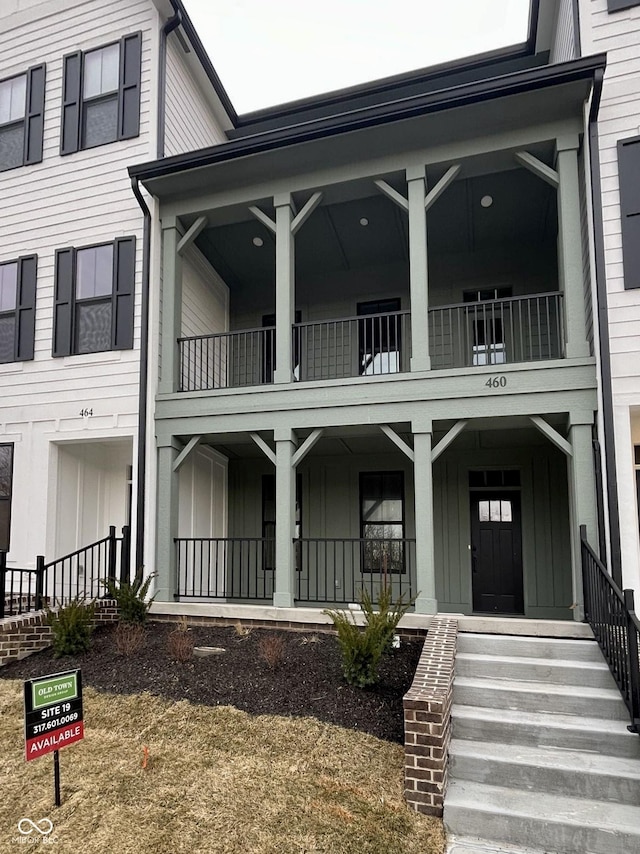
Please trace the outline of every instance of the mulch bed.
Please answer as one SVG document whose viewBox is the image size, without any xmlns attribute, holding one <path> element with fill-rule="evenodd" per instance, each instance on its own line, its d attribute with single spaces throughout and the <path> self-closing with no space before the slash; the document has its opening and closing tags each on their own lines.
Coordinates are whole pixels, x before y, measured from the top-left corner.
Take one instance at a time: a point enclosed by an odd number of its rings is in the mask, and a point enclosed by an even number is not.
<svg viewBox="0 0 640 854">
<path fill-rule="evenodd" d="M 94 633 L 91 651 L 81 656 L 56 659 L 48 649 L 0 669 L 0 678 L 25 679 L 80 667 L 84 684 L 102 691 L 123 694 L 146 692 L 176 700 L 184 699 L 209 706 L 230 705 L 253 714 L 312 716 L 320 720 L 367 733 L 389 741 L 404 742 L 402 698 L 411 685 L 422 647 L 422 641 L 403 641 L 400 648 L 384 656 L 379 670 L 380 678 L 376 686 L 364 690 L 347 685 L 342 673 L 340 651 L 334 634 L 254 629 L 244 636 L 239 635 L 234 627 L 192 627 L 195 645 L 224 648 L 223 654 L 191 659 L 183 663 L 172 660 L 167 649 L 167 639 L 175 624 L 150 622 L 145 626 L 145 647 L 130 656 L 119 655 L 115 640 L 115 627 L 103 627 Z M 269 668 L 261 652 L 261 640 L 269 636 L 283 636 L 284 648 L 279 665 Z"/>
</svg>

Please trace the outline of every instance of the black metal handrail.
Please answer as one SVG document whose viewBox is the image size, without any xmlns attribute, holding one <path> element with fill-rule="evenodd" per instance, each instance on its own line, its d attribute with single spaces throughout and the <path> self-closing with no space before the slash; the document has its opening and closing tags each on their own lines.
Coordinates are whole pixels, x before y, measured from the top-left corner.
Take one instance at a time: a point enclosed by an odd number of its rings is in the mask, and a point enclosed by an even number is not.
<svg viewBox="0 0 640 854">
<path fill-rule="evenodd" d="M 35 568 L 23 569 L 7 568 L 7 552 L 0 552 L 0 617 L 15 616 L 42 608 L 45 603 L 65 604 L 75 598 L 90 600 L 105 595 L 104 582 L 109 579 L 129 580 L 130 556 L 130 530 L 128 526 L 123 526 L 121 538 L 116 536 L 116 527 L 110 526 L 108 536 L 89 545 L 47 563 L 42 555 L 37 556 Z"/>
<path fill-rule="evenodd" d="M 177 583 L 174 595 L 176 599 L 231 599 L 257 601 L 266 601 L 272 598 L 274 582 L 274 560 L 275 542 L 272 538 L 175 538 L 177 565 Z"/>
<path fill-rule="evenodd" d="M 592 549 L 586 538 L 586 527 L 581 525 L 580 530 L 585 609 L 585 615 L 607 662 L 629 712 L 631 720 L 630 731 L 640 734 L 640 669 L 639 658 L 640 636 L 640 621 L 635 612 L 633 591 L 629 589 L 621 590 L 608 573 L 605 566 Z"/>
</svg>

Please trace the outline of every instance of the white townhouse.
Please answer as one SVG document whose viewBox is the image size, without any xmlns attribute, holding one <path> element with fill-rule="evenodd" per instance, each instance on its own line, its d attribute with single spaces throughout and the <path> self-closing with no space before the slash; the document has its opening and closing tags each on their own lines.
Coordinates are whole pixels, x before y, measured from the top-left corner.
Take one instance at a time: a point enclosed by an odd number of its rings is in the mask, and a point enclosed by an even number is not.
<svg viewBox="0 0 640 854">
<path fill-rule="evenodd" d="M 607 67 L 602 84 L 596 132 L 590 142 L 596 171 L 593 176 L 594 198 L 596 275 L 608 305 L 608 331 L 609 364 L 603 364 L 604 402 L 612 398 L 612 416 L 605 440 L 615 445 L 615 477 L 610 477 L 611 505 L 619 518 L 619 542 L 617 520 L 612 519 L 613 567 L 621 562 L 620 578 L 624 587 L 631 587 L 640 592 L 640 224 L 640 0 L 581 0 L 576 4 L 578 48 L 583 54 L 607 52 Z"/>
<path fill-rule="evenodd" d="M 146 445 L 154 436 L 145 412 L 155 389 L 146 385 L 148 317 L 159 309 L 143 288 L 154 261 L 150 251 L 153 201 L 133 187 L 126 168 L 134 163 L 218 143 L 232 124 L 229 102 L 180 2 L 164 0 L 4 0 L 0 6 L 0 458 L 0 549 L 8 551 L 8 567 L 33 567 L 37 553 L 55 558 L 102 538 L 110 526 L 132 525 L 136 560 L 141 561 L 144 537 L 153 538 L 154 501 L 139 501 L 154 474 L 144 467 Z"/>
</svg>

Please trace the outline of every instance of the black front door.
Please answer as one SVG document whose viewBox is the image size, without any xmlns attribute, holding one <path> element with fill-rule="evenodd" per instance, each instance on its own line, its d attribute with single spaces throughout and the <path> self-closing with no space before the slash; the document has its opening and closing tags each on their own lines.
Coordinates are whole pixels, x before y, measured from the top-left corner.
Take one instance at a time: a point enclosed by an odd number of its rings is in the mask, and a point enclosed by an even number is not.
<svg viewBox="0 0 640 854">
<path fill-rule="evenodd" d="M 520 495 L 515 491 L 491 491 L 475 492 L 471 491 L 471 532 L 473 609 L 477 612 L 523 614 L 523 604 L 522 542 L 521 532 Z"/>
</svg>

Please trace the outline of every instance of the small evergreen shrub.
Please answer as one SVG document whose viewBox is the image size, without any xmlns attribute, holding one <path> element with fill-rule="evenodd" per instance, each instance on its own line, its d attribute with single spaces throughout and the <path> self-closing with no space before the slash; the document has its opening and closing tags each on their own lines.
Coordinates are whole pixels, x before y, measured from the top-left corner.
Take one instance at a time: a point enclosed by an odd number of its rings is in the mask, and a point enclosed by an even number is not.
<svg viewBox="0 0 640 854">
<path fill-rule="evenodd" d="M 369 593 L 364 590 L 361 596 L 361 606 L 365 619 L 365 624 L 362 628 L 358 626 L 352 613 L 338 610 L 325 610 L 335 627 L 342 656 L 344 676 L 349 684 L 362 688 L 375 684 L 378 679 L 378 668 L 382 655 L 391 650 L 395 630 L 400 620 L 416 599 L 405 602 L 402 596 L 393 605 L 391 590 L 386 584 L 380 591 L 377 611 L 375 610 Z"/>
<path fill-rule="evenodd" d="M 88 604 L 76 597 L 67 604 L 59 607 L 57 611 L 52 610 L 46 605 L 46 622 L 51 627 L 53 635 L 53 649 L 55 657 L 81 654 L 88 651 L 91 645 L 91 636 L 95 611 L 95 605 L 94 601 Z"/>
<path fill-rule="evenodd" d="M 117 582 L 112 579 L 107 579 L 103 583 L 110 597 L 117 601 L 119 612 L 119 621 L 124 623 L 141 624 L 145 622 L 154 597 L 147 600 L 147 596 L 151 582 L 156 574 L 150 574 L 143 583 L 142 572 L 137 572 L 133 582 Z"/>
</svg>

